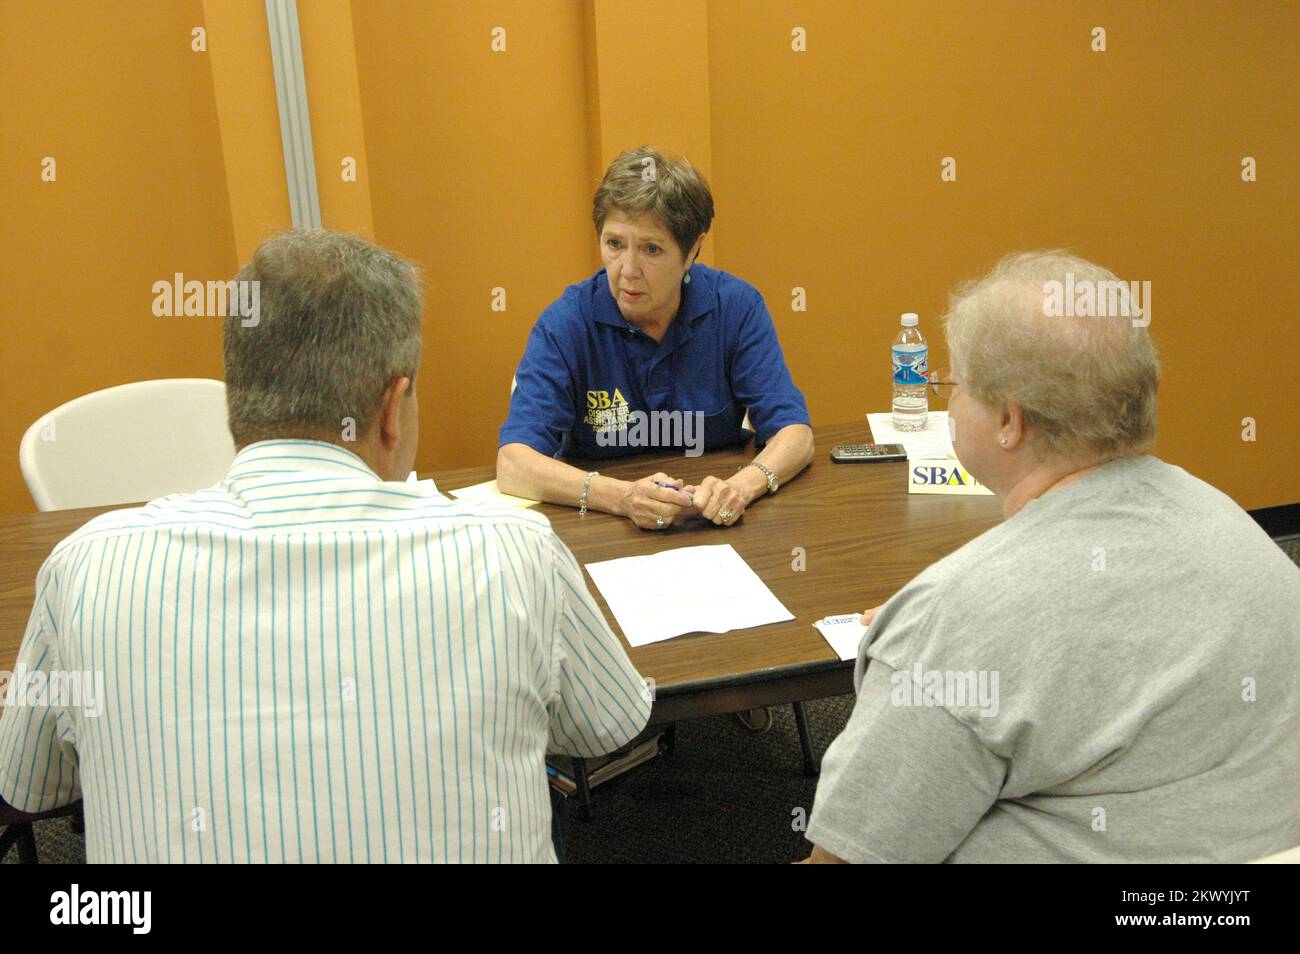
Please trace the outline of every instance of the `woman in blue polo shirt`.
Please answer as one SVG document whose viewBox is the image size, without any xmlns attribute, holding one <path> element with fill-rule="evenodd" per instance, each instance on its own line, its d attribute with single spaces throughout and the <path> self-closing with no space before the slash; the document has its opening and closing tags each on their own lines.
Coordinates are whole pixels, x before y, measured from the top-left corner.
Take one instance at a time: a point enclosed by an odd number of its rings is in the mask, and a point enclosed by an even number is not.
<svg viewBox="0 0 1300 954">
<path fill-rule="evenodd" d="M 605 268 L 572 287 L 544 311 L 533 328 L 518 370 L 509 415 L 500 431 L 497 464 L 498 488 L 507 493 L 626 516 L 643 529 L 664 529 L 685 513 L 699 513 L 719 526 L 733 525 L 749 504 L 799 473 L 812 460 L 813 440 L 806 403 L 790 378 L 771 318 L 758 291 L 738 278 L 695 262 L 714 215 L 709 186 L 689 162 L 644 146 L 623 153 L 612 163 L 594 197 L 593 216 Z M 747 411 L 761 450 L 751 462 L 727 477 L 709 476 L 692 487 L 661 471 L 631 483 L 572 467 L 559 457 L 604 458 L 677 446 L 688 456 L 746 440 L 750 433 L 741 426 Z"/>
</svg>

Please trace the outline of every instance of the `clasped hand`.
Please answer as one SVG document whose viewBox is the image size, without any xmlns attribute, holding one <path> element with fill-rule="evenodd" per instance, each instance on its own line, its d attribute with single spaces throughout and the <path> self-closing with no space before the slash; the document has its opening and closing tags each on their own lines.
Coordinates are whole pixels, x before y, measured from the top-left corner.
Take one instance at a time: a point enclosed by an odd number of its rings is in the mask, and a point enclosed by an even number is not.
<svg viewBox="0 0 1300 954">
<path fill-rule="evenodd" d="M 741 490 L 724 480 L 711 476 L 707 477 L 698 485 L 687 485 L 682 481 L 660 472 L 629 484 L 624 500 L 624 513 L 641 529 L 665 529 L 682 516 L 696 513 L 719 526 L 729 526 L 735 523 L 743 513 L 749 501 Z"/>
</svg>

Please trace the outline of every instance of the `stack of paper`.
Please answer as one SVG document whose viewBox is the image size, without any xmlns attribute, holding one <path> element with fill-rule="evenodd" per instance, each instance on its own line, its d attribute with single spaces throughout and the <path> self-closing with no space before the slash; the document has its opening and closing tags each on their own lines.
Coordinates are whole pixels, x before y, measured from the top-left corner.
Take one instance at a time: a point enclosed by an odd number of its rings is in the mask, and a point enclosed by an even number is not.
<svg viewBox="0 0 1300 954">
<path fill-rule="evenodd" d="M 671 549 L 651 555 L 624 558 L 585 565 L 589 573 L 608 604 L 629 643 L 633 648 L 693 632 L 721 633 L 794 618 L 730 544 Z"/>
<path fill-rule="evenodd" d="M 817 621 L 813 624 L 836 652 L 841 660 L 856 660 L 862 639 L 869 627 L 859 624 L 860 612 L 837 616 L 829 616 Z"/>
<path fill-rule="evenodd" d="M 426 486 L 430 490 L 440 493 L 433 478 L 427 478 L 423 480 L 419 479 L 417 474 L 414 470 L 409 473 L 406 483 L 409 484 Z"/>
<path fill-rule="evenodd" d="M 529 499 L 501 493 L 497 488 L 496 481 L 494 480 L 448 492 L 454 497 L 465 500 L 475 500 L 521 508 L 527 508 L 537 505 L 539 501 Z"/>
<path fill-rule="evenodd" d="M 907 452 L 909 460 L 916 459 L 935 460 L 955 457 L 950 431 L 948 411 L 930 411 L 928 415 L 925 430 L 910 432 L 896 430 L 892 424 L 892 412 L 870 413 L 866 414 L 875 444 L 902 444 Z"/>
</svg>

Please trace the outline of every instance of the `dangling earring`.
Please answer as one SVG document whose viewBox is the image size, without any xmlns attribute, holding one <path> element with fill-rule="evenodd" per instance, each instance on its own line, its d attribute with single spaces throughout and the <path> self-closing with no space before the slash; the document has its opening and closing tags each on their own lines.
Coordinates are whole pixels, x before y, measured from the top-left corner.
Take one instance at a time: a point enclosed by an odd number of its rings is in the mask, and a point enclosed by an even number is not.
<svg viewBox="0 0 1300 954">
<path fill-rule="evenodd" d="M 691 280 L 691 276 L 689 270 L 685 274 L 683 278 L 683 284 L 690 284 Z"/>
</svg>

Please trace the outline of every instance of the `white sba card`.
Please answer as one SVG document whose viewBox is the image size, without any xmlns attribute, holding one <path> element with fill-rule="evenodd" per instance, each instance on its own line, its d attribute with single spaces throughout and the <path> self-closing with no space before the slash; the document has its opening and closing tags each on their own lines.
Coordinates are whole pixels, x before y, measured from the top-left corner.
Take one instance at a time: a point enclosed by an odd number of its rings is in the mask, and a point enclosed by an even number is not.
<svg viewBox="0 0 1300 954">
<path fill-rule="evenodd" d="M 860 624 L 860 612 L 836 616 L 829 616 L 817 621 L 813 625 L 819 631 L 842 660 L 856 660 L 862 639 L 869 627 Z"/>
</svg>

